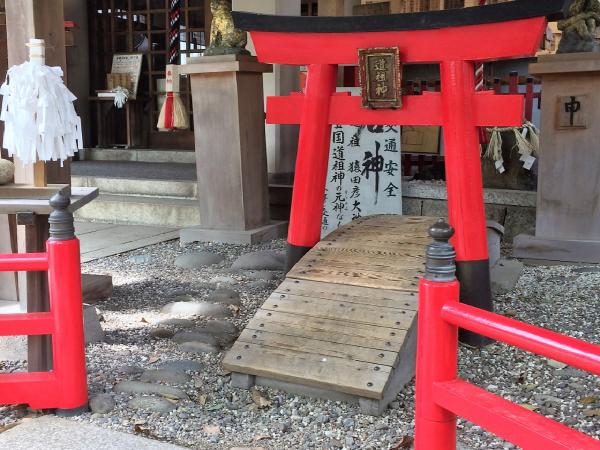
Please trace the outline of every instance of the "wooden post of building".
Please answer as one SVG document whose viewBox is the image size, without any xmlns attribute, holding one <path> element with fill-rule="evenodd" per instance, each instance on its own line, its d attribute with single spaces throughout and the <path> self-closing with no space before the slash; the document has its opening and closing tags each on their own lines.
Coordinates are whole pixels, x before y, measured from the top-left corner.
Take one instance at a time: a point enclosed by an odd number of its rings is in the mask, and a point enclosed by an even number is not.
<svg viewBox="0 0 600 450">
<path fill-rule="evenodd" d="M 8 67 L 28 61 L 28 49 L 26 45 L 30 38 L 44 39 L 46 44 L 46 64 L 50 66 L 59 66 L 66 74 L 66 63 L 63 0 L 5 0 L 8 49 Z M 70 183 L 70 167 L 66 161 L 62 169 L 58 163 L 23 165 L 15 159 L 15 183 L 31 184 L 47 182 L 52 183 Z M 17 215 L 17 223 L 25 227 L 18 227 L 18 252 L 37 252 L 44 251 L 48 233 L 47 217 L 33 214 Z M 27 300 L 28 312 L 47 311 L 49 307 L 47 276 L 42 272 L 19 273 L 19 297 Z M 51 340 L 46 336 L 29 336 L 28 341 L 28 371 L 48 371 L 52 365 Z"/>
<path fill-rule="evenodd" d="M 62 68 L 64 74 L 66 74 L 66 61 L 63 6 L 63 0 L 5 0 L 7 28 L 8 54 L 8 67 L 28 61 L 28 49 L 26 45 L 30 38 L 44 39 L 46 44 L 46 64 L 50 66 L 58 66 Z M 37 164 L 28 165 L 24 167 L 20 163 L 16 163 L 15 183 L 35 184 L 37 178 L 39 184 L 45 181 L 49 183 L 70 183 L 70 168 L 68 162 L 61 168 L 59 162 L 51 162 L 43 165 Z"/>
</svg>

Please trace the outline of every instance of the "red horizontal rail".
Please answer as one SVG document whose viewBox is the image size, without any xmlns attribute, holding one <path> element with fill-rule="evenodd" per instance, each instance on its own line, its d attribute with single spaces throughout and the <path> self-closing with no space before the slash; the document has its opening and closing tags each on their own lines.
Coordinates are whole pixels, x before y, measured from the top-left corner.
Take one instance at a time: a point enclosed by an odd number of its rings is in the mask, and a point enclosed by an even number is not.
<svg viewBox="0 0 600 450">
<path fill-rule="evenodd" d="M 592 344 L 542 328 L 511 319 L 467 305 L 453 302 L 452 304 L 445 304 L 441 310 L 441 318 L 449 323 L 536 354 L 550 358 L 595 374 L 600 376 L 600 346 Z"/>
<path fill-rule="evenodd" d="M 25 271 L 48 271 L 48 257 L 47 253 L 26 253 L 24 254 L 0 254 L 0 272 Z"/>
<path fill-rule="evenodd" d="M 46 335 L 53 334 L 54 330 L 54 321 L 52 313 L 45 312 L 39 313 L 5 314 L 0 315 L 0 336 L 36 335 Z"/>
<path fill-rule="evenodd" d="M 403 107 L 396 110 L 370 110 L 361 106 L 361 98 L 357 96 L 343 95 L 336 95 L 331 98 L 329 124 L 360 125 L 378 125 L 382 124 L 397 125 L 443 125 L 444 120 L 442 112 L 442 94 L 434 92 L 424 92 L 423 95 L 403 96 Z M 523 95 L 495 95 L 491 92 L 473 93 L 473 116 L 477 126 L 522 126 L 522 113 Z M 293 95 L 281 97 L 267 97 L 267 123 L 274 124 L 299 124 L 302 119 L 304 95 Z"/>
<path fill-rule="evenodd" d="M 0 400 L 2 404 L 19 404 L 26 403 L 35 409 L 55 408 L 60 399 L 59 398 L 61 391 L 58 387 L 56 375 L 52 372 L 20 372 L 16 373 L 0 374 Z"/>
<path fill-rule="evenodd" d="M 537 414 L 489 392 L 462 380 L 454 380 L 447 382 L 438 382 L 433 384 L 432 394 L 437 404 L 459 416 L 468 420 L 503 438 L 508 441 L 526 449 L 561 450 L 587 450 L 600 449 L 600 441 L 572 429 L 560 423 Z"/>
</svg>

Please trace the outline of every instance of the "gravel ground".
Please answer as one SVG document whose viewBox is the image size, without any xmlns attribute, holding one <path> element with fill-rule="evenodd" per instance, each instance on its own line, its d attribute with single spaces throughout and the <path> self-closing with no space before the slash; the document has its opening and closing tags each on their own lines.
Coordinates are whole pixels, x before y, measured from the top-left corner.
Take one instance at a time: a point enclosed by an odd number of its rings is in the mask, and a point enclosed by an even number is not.
<svg viewBox="0 0 600 450">
<path fill-rule="evenodd" d="M 373 449 L 410 448 L 397 445 L 406 436 L 413 435 L 414 383 L 401 393 L 388 412 L 380 418 L 361 415 L 357 407 L 341 403 L 310 399 L 265 389 L 253 394 L 230 387 L 230 376 L 219 367 L 224 352 L 195 355 L 182 352 L 172 339 L 155 339 L 149 335 L 161 318 L 160 309 L 178 295 L 194 292 L 203 297 L 220 285 L 239 291 L 242 304 L 229 321 L 241 329 L 284 276 L 277 271 L 273 281 L 256 281 L 250 272 L 231 271 L 229 267 L 239 255 L 255 250 L 284 250 L 283 240 L 252 246 L 211 244 L 196 244 L 183 247 L 173 241 L 84 264 L 84 272 L 113 274 L 114 296 L 98 305 L 107 342 L 87 346 L 90 396 L 106 393 L 104 399 L 116 401 L 116 407 L 108 414 L 88 413 L 72 419 L 117 430 L 134 433 L 196 449 L 229 449 L 233 447 L 261 447 L 267 449 Z M 482 350 L 460 349 L 460 376 L 480 386 L 589 434 L 600 437 L 600 386 L 598 378 L 500 344 L 494 344 Z M 554 267 L 527 267 L 515 290 L 496 299 L 499 313 L 600 344 L 597 312 L 600 305 L 600 268 Z M 170 401 L 172 411 L 164 413 L 132 408 L 130 401 L 135 395 L 114 392 L 113 386 L 120 381 L 139 380 L 138 369 L 155 369 L 165 362 L 174 360 L 196 361 L 202 364 L 200 371 L 187 371 L 188 379 L 178 386 L 186 392 L 190 399 Z M 471 448 L 492 449 L 516 448 L 464 421 L 459 421 L 459 440 Z M 225 256 L 223 263 L 203 269 L 180 269 L 173 264 L 176 256 L 197 251 L 209 251 Z M 22 417 L 36 413 L 21 407 L 0 407 L 0 427 L 8 425 Z M 4 371 L 22 369 L 23 363 L 0 363 Z M 206 318 L 194 318 L 197 327 L 206 324 Z"/>
</svg>

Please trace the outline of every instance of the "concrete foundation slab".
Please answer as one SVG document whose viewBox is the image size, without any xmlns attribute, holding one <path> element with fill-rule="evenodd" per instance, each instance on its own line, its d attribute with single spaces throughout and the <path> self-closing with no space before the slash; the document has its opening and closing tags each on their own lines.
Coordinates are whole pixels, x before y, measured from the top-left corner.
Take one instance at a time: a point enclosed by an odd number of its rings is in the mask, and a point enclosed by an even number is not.
<svg viewBox="0 0 600 450">
<path fill-rule="evenodd" d="M 13 428 L 0 434 L 0 448 L 11 449 L 27 448 L 29 450 L 71 450 L 75 449 L 98 450 L 116 450 L 133 449 L 156 450 L 181 450 L 181 447 L 136 436 L 96 427 L 92 425 L 59 418 L 52 416 L 45 416 L 36 419 L 28 420 Z"/>
<path fill-rule="evenodd" d="M 517 258 L 532 259 L 549 260 L 565 262 L 588 263 L 600 263 L 600 241 L 584 240 L 570 240 L 552 239 L 522 234 L 515 237 L 513 244 L 513 256 Z"/>
<path fill-rule="evenodd" d="M 253 244 L 268 241 L 274 239 L 285 237 L 287 234 L 288 222 L 282 221 L 276 221 L 268 225 L 249 230 L 233 230 L 205 229 L 200 226 L 183 229 L 180 232 L 180 243 L 203 242 L 215 242 L 239 244 Z"/>
</svg>

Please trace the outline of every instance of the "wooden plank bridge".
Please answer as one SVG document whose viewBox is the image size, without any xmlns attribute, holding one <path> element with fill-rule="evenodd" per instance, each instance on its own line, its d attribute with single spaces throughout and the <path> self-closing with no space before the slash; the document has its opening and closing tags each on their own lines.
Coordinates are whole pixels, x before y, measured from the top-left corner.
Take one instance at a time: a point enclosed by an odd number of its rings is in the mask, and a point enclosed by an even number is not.
<svg viewBox="0 0 600 450">
<path fill-rule="evenodd" d="M 304 256 L 251 320 L 223 361 L 224 369 L 231 371 L 234 385 L 245 388 L 259 384 L 299 393 L 340 400 L 358 402 L 365 413 L 379 415 L 414 375 L 416 338 L 416 321 L 418 282 L 424 272 L 425 248 L 430 241 L 426 230 L 435 222 L 435 218 L 381 215 L 359 219 L 331 233 Z"/>
</svg>

